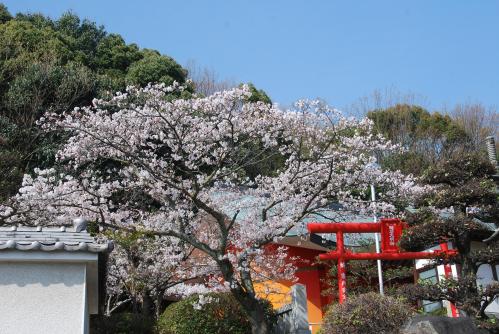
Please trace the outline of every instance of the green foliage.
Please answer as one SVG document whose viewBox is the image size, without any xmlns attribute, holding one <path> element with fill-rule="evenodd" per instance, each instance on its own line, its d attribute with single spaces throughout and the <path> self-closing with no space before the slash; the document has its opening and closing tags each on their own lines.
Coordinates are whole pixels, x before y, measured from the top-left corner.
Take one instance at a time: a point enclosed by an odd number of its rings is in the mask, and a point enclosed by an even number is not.
<svg viewBox="0 0 499 334">
<path fill-rule="evenodd" d="M 405 153 L 385 157 L 381 157 L 380 161 L 384 167 L 392 169 L 399 169 L 405 172 L 420 175 L 423 170 L 443 157 L 447 157 L 455 152 L 464 148 L 470 139 L 465 130 L 447 115 L 443 115 L 437 112 L 431 113 L 419 106 L 401 104 L 385 109 L 377 109 L 368 113 L 368 117 L 374 122 L 376 131 L 407 149 Z"/>
<path fill-rule="evenodd" d="M 175 80 L 180 83 L 186 83 L 186 71 L 171 58 L 160 54 L 156 51 L 147 49 L 141 50 L 134 44 L 127 44 L 119 34 L 108 34 L 103 28 L 88 20 L 83 20 L 73 13 L 69 12 L 54 20 L 39 13 L 17 14 L 14 19 L 4 6 L 0 4 L 0 121 L 7 125 L 0 130 L 0 174 L 9 176 L 0 180 L 0 200 L 14 194 L 19 186 L 22 175 L 36 167 L 49 166 L 54 160 L 54 151 L 63 139 L 60 135 L 42 133 L 36 125 L 36 121 L 47 111 L 58 113 L 89 104 L 93 98 L 99 98 L 124 89 L 127 84 L 144 85 L 150 82 L 163 82 L 170 84 Z M 189 97 L 192 90 L 189 89 L 174 97 Z"/>
<path fill-rule="evenodd" d="M 43 63 L 33 63 L 28 66 L 10 82 L 10 86 L 4 96 L 5 115 L 17 124 L 28 127 L 33 125 L 36 120 L 46 111 L 54 111 L 61 112 L 69 110 L 78 105 L 89 102 L 94 94 L 95 88 L 95 76 L 89 69 L 76 63 L 69 63 L 63 66 L 47 62 Z"/>
<path fill-rule="evenodd" d="M 406 145 L 418 145 L 417 140 L 428 139 L 440 139 L 444 145 L 459 142 L 466 138 L 466 133 L 447 115 L 443 115 L 437 112 L 431 113 L 419 106 L 407 105 L 402 104 L 385 109 L 380 109 L 369 112 L 368 117 L 374 121 L 377 131 L 381 133 L 391 140 L 396 140 Z"/>
<path fill-rule="evenodd" d="M 447 312 L 447 308 L 444 308 L 444 307 L 436 309 L 432 311 L 426 312 L 423 307 L 422 307 L 417 310 L 417 313 L 422 314 L 434 316 L 439 316 L 443 317 L 447 316 L 448 310 Z"/>
<path fill-rule="evenodd" d="M 96 58 L 95 63 L 96 67 L 102 71 L 109 69 L 120 71 L 121 73 L 125 73 L 131 64 L 143 58 L 143 56 L 136 44 L 131 44 L 127 45 L 121 36 L 117 34 L 110 34 L 102 38 L 96 49 Z"/>
<path fill-rule="evenodd" d="M 493 223 L 499 220 L 498 202 L 495 185 L 491 176 L 496 172 L 489 162 L 481 153 L 458 154 L 450 159 L 444 160 L 426 169 L 423 174 L 422 178 L 424 182 L 435 187 L 435 191 L 425 193 L 418 201 L 416 211 L 407 213 L 406 220 L 412 228 L 405 232 L 400 242 L 401 247 L 410 250 L 423 249 L 445 241 L 452 241 L 459 249 L 463 262 L 470 254 L 471 235 L 485 238 L 491 232 L 478 221 Z M 455 213 L 444 216 L 435 213 L 430 207 L 442 208 L 453 207 Z M 474 212 L 466 212 L 467 207 L 475 208 Z"/>
<path fill-rule="evenodd" d="M 368 293 L 352 297 L 342 304 L 334 304 L 327 312 L 324 317 L 320 334 L 360 334 L 399 333 L 401 328 L 413 313 L 410 306 L 401 299 L 386 296 L 382 296 L 376 293 Z"/>
<path fill-rule="evenodd" d="M 441 184 L 446 184 L 450 186 L 461 186 L 470 181 L 479 178 L 490 178 L 496 171 L 487 158 L 479 152 L 473 152 L 454 156 L 428 168 L 423 174 L 423 181 L 428 184 L 436 185 Z"/>
<path fill-rule="evenodd" d="M 3 23 L 4 23 L 12 19 L 12 17 L 7 8 L 5 5 L 0 3 L 0 24 Z"/>
<path fill-rule="evenodd" d="M 154 328 L 155 324 L 154 320 L 140 314 L 128 313 L 116 313 L 108 317 L 104 316 L 93 316 L 90 320 L 90 332 L 96 334 L 151 334 L 155 333 Z"/>
<path fill-rule="evenodd" d="M 158 334 L 224 334 L 228 333 L 235 334 L 251 334 L 251 327 L 247 316 L 235 298 L 230 293 L 213 293 L 208 296 L 214 299 L 210 303 L 204 304 L 200 310 L 194 308 L 194 304 L 198 302 L 198 296 L 192 296 L 170 305 L 165 311 L 158 322 Z M 274 315 L 270 304 L 266 303 L 269 317 Z"/>
<path fill-rule="evenodd" d="M 95 56 L 96 50 L 102 39 L 106 34 L 102 26 L 97 27 L 95 23 L 85 19 L 82 22 L 78 16 L 70 12 L 69 12 L 62 15 L 55 23 L 55 29 L 59 34 L 60 37 L 70 49 L 73 53 L 73 61 L 79 62 L 94 69 L 95 67 Z"/>
<path fill-rule="evenodd" d="M 0 78 L 2 79 L 0 89 L 0 94 L 3 94 L 10 81 L 12 80 L 34 62 L 48 62 L 60 64 L 69 61 L 71 56 L 70 50 L 51 28 L 38 28 L 28 21 L 19 21 L 14 19 L 0 25 Z"/>
<path fill-rule="evenodd" d="M 273 103 L 272 102 L 270 98 L 266 93 L 264 90 L 258 89 L 252 83 L 248 83 L 251 92 L 251 96 L 248 99 L 249 102 L 261 102 L 269 104 Z"/>
<path fill-rule="evenodd" d="M 391 170 L 400 170 L 407 174 L 419 175 L 427 168 L 431 165 L 431 161 L 429 159 L 425 159 L 422 153 L 417 152 L 413 151 L 408 151 L 399 153 L 386 156 L 381 159 L 381 163 L 382 167 Z"/>
<path fill-rule="evenodd" d="M 488 318 L 484 311 L 485 307 L 496 297 L 499 291 L 496 287 L 488 286 L 483 293 L 477 285 L 476 278 L 479 265 L 486 263 L 496 264 L 499 259 L 499 245 L 497 241 L 485 245 L 481 249 L 472 251 L 472 241 L 485 239 L 491 235 L 490 226 L 483 223 L 497 224 L 499 217 L 499 207 L 496 186 L 493 181 L 495 169 L 481 152 L 457 154 L 448 159 L 444 159 L 426 169 L 422 175 L 422 180 L 434 189 L 423 194 L 416 204 L 416 209 L 407 213 L 406 220 L 412 228 L 405 231 L 400 242 L 401 247 L 410 250 L 419 250 L 431 247 L 443 242 L 451 241 L 460 254 L 452 259 L 441 259 L 437 262 L 458 262 L 459 280 L 454 286 L 443 286 L 453 282 L 448 280 L 434 284 L 420 284 L 405 291 L 411 299 L 448 300 L 454 302 L 457 308 L 464 311 L 472 317 L 483 320 Z M 452 208 L 452 212 L 440 213 L 434 209 Z"/>
<path fill-rule="evenodd" d="M 492 180 L 495 170 L 486 157 L 479 153 L 471 153 L 469 154 L 461 154 L 430 167 L 423 173 L 423 181 L 429 184 L 439 186 L 439 191 L 434 193 L 434 196 L 426 196 L 427 204 L 441 208 L 453 206 L 463 212 L 466 207 L 489 205 L 497 205 L 496 186 Z"/>
<path fill-rule="evenodd" d="M 160 54 L 156 51 L 146 49 L 142 51 L 143 58 L 131 65 L 126 76 L 128 84 L 144 86 L 149 83 L 160 82 L 170 85 L 175 81 L 182 84 L 185 80 L 187 73 L 182 67 L 171 58 Z"/>
<path fill-rule="evenodd" d="M 0 117 L 0 175 L 3 175 L 0 179 L 0 200 L 9 196 L 15 193 L 17 189 L 17 185 L 22 181 L 23 171 L 19 166 L 22 166 L 21 156 L 18 148 L 9 145 L 9 141 L 16 137 L 19 133 L 16 126 L 7 120 L 6 118 Z"/>
<path fill-rule="evenodd" d="M 377 265 L 376 261 L 348 261 L 346 267 L 348 280 L 347 281 L 347 290 L 349 296 L 364 294 L 370 292 L 374 292 L 378 291 L 378 278 Z M 407 282 L 409 278 L 412 282 L 413 270 L 412 266 L 389 267 L 385 266 L 383 270 L 383 280 L 385 293 L 392 295 L 396 294 L 397 288 Z M 337 266 L 332 266 L 327 275 L 327 284 L 332 287 L 322 292 L 328 296 L 332 295 L 337 297 L 337 288 L 338 284 L 337 275 Z"/>
</svg>

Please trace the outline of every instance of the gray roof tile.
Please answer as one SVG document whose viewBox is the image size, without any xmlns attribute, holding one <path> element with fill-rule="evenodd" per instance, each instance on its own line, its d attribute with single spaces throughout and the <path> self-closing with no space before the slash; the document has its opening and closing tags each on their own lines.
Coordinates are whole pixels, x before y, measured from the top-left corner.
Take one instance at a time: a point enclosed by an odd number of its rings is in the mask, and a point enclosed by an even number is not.
<svg viewBox="0 0 499 334">
<path fill-rule="evenodd" d="M 111 251 L 113 246 L 111 242 L 99 243 L 85 230 L 78 232 L 76 228 L 46 227 L 0 227 L 0 251 L 5 250 L 14 250 L 28 251 L 32 250 L 49 251 L 68 251 L 73 252 L 77 251 L 92 252 L 106 252 Z"/>
</svg>

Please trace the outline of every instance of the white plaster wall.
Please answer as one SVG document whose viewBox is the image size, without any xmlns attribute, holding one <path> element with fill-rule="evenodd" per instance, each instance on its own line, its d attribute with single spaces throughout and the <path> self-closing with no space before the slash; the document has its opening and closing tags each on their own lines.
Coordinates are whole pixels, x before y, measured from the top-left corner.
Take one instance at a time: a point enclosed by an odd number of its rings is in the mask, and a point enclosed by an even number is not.
<svg viewBox="0 0 499 334">
<path fill-rule="evenodd" d="M 77 334 L 84 333 L 85 321 L 85 264 L 55 263 L 22 263 L 0 262 L 0 334 L 46 333 L 57 334 Z"/>
</svg>

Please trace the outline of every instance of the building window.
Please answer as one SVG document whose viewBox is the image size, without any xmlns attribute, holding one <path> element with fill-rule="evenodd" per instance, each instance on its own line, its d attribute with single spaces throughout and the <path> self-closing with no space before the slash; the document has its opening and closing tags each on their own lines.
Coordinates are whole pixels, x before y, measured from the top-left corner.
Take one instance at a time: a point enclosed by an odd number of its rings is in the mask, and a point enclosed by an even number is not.
<svg viewBox="0 0 499 334">
<path fill-rule="evenodd" d="M 433 284 L 438 283 L 438 273 L 436 268 L 431 268 L 426 270 L 419 272 L 419 279 L 420 281 L 433 283 Z M 424 312 L 429 313 L 435 312 L 443 308 L 443 305 L 441 301 L 433 302 L 435 301 L 422 300 L 422 305 Z"/>
</svg>

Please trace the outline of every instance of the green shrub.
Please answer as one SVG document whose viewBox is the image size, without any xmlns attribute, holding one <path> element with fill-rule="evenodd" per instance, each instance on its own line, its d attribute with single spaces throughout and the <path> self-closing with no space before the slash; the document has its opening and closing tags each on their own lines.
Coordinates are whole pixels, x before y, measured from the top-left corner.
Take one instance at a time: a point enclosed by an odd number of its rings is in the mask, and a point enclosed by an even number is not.
<svg viewBox="0 0 499 334">
<path fill-rule="evenodd" d="M 126 313 L 116 313 L 108 317 L 102 316 L 92 317 L 90 321 L 90 333 L 93 334 L 154 334 L 155 320 L 140 314 Z"/>
<path fill-rule="evenodd" d="M 411 306 L 406 304 L 402 300 L 386 296 L 382 296 L 376 293 L 368 293 L 352 297 L 342 304 L 334 304 L 325 314 L 320 334 L 379 334 L 383 333 L 387 334 L 398 333 L 401 328 L 413 313 Z"/>
<path fill-rule="evenodd" d="M 239 304 L 230 293 L 213 293 L 206 296 L 212 299 L 210 303 L 203 304 L 199 310 L 196 306 L 199 300 L 199 296 L 192 296 L 168 306 L 158 321 L 158 334 L 225 334 L 229 333 L 234 334 L 251 334 L 251 327 L 247 316 Z M 269 303 L 266 303 L 269 317 L 274 314 Z"/>
</svg>

